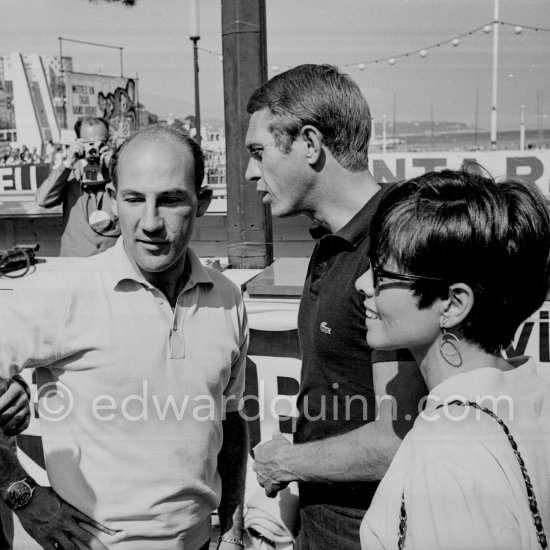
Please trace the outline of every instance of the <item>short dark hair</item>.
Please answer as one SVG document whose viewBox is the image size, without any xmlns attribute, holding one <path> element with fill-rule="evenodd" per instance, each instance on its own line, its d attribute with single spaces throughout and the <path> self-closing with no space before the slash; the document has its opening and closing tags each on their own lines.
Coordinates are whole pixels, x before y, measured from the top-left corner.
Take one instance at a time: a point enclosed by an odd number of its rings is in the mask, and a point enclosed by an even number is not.
<svg viewBox="0 0 550 550">
<path fill-rule="evenodd" d="M 428 307 L 437 299 L 448 297 L 448 285 L 462 281 L 473 289 L 474 306 L 459 327 L 465 338 L 490 353 L 496 354 L 510 344 L 519 325 L 543 304 L 548 291 L 550 272 L 550 213 L 545 198 L 535 185 L 509 180 L 498 182 L 482 175 L 464 171 L 445 170 L 440 172 L 431 172 L 407 182 L 387 194 L 373 218 L 370 235 L 372 244 L 370 254 L 371 261 L 381 266 L 390 261 L 402 272 L 439 278 L 447 282 L 442 284 L 424 281 L 412 283 L 412 290 L 417 297 L 419 310 Z"/>
<path fill-rule="evenodd" d="M 248 102 L 247 111 L 250 115 L 267 107 L 275 117 L 270 129 L 279 148 L 285 152 L 289 152 L 291 145 L 304 125 L 312 125 L 320 131 L 323 137 L 323 142 L 340 165 L 352 172 L 358 172 L 368 169 L 368 147 L 371 131 L 371 117 L 369 107 L 357 84 L 346 74 L 341 73 L 336 67 L 327 65 L 304 64 L 274 76 L 254 92 Z"/>
<path fill-rule="evenodd" d="M 106 120 L 102 118 L 98 117 L 82 117 L 77 120 L 74 126 L 74 130 L 78 139 L 79 137 L 80 139 L 82 126 L 85 122 L 85 124 L 90 126 L 103 125 L 108 134 L 109 130 L 109 126 Z"/>
<path fill-rule="evenodd" d="M 156 123 L 141 128 L 117 148 L 113 154 L 110 163 L 111 180 L 116 189 L 117 185 L 117 172 L 120 156 L 126 147 L 134 141 L 139 140 L 154 140 L 159 138 L 173 141 L 184 146 L 192 155 L 194 163 L 194 170 L 195 188 L 197 192 L 201 187 L 203 182 L 205 171 L 204 157 L 203 152 L 199 145 L 191 138 L 178 128 L 162 123 Z"/>
</svg>

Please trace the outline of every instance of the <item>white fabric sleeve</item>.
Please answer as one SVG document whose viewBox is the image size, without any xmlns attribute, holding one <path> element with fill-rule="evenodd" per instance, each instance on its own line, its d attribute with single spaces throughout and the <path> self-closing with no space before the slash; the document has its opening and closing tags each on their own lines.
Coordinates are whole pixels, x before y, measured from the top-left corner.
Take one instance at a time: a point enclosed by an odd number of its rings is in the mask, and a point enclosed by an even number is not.
<svg viewBox="0 0 550 550">
<path fill-rule="evenodd" d="M 415 548 L 428 550 L 438 548 L 453 549 L 500 550 L 528 548 L 522 540 L 520 525 L 515 510 L 518 501 L 514 498 L 507 480 L 502 476 L 489 474 L 485 465 L 495 469 L 495 474 L 502 473 L 497 461 L 485 460 L 480 456 L 480 467 L 477 471 L 462 467 L 456 463 L 442 463 L 438 461 L 426 461 L 423 468 L 416 469 L 410 492 L 406 500 L 409 527 L 407 537 Z"/>
<path fill-rule="evenodd" d="M 238 319 L 238 329 L 239 351 L 233 359 L 230 379 L 224 391 L 224 413 L 235 412 L 241 410 L 245 384 L 245 376 L 247 355 L 249 340 L 249 331 L 247 315 L 244 303 L 240 298 L 237 309 Z"/>
<path fill-rule="evenodd" d="M 70 310 L 70 293 L 49 271 L 39 274 L 35 274 L 24 282 L 18 282 L 16 290 L 10 291 L 10 296 L 0 303 L 0 378 L 8 379 L 23 369 L 45 366 L 54 361 L 61 355 L 61 339 L 64 326 Z"/>
</svg>

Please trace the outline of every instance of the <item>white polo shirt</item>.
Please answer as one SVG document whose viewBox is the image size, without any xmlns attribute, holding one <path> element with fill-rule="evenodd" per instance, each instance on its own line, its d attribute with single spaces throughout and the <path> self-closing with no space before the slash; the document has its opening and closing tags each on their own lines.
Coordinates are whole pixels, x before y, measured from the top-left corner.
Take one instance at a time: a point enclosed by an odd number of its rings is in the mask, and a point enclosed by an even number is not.
<svg viewBox="0 0 550 550">
<path fill-rule="evenodd" d="M 42 271 L 18 286 L 11 300 L 0 310 L 0 376 L 6 378 L 25 368 L 37 368 L 41 426 L 47 471 L 53 488 L 65 500 L 104 525 L 119 531 L 115 536 L 97 535 L 108 547 L 118 550 L 198 549 L 210 535 L 210 515 L 220 502 L 221 486 L 216 460 L 222 444 L 222 418 L 225 412 L 237 411 L 243 392 L 248 332 L 246 315 L 239 289 L 223 275 L 202 265 L 192 251 L 188 251 L 191 267 L 190 279 L 179 296 L 174 311 L 162 293 L 147 283 L 129 262 L 121 238 L 113 248 L 97 256 L 76 261 L 68 271 Z"/>
</svg>

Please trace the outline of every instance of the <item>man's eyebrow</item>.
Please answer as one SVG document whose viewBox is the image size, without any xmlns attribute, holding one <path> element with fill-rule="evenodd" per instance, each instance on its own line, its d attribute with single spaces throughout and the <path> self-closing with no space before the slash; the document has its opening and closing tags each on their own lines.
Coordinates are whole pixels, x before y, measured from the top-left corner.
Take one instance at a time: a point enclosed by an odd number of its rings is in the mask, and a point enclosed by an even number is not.
<svg viewBox="0 0 550 550">
<path fill-rule="evenodd" d="M 121 196 L 136 195 L 141 195 L 144 193 L 140 193 L 142 192 L 129 188 L 131 189 L 125 189 L 120 192 Z"/>
<path fill-rule="evenodd" d="M 190 194 L 190 192 L 188 189 L 184 189 L 179 187 L 174 188 L 163 191 L 158 195 L 160 196 L 177 195 L 186 196 Z"/>
</svg>

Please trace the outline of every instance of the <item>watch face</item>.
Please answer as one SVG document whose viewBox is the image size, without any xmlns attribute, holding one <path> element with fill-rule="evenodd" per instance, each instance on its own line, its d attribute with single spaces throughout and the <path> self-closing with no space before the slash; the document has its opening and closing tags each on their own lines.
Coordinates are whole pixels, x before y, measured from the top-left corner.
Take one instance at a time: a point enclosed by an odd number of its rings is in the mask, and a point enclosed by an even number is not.
<svg viewBox="0 0 550 550">
<path fill-rule="evenodd" d="M 9 487 L 8 492 L 8 499 L 13 507 L 17 508 L 25 506 L 30 500 L 32 496 L 32 488 L 27 482 L 23 481 L 16 481 Z"/>
</svg>

